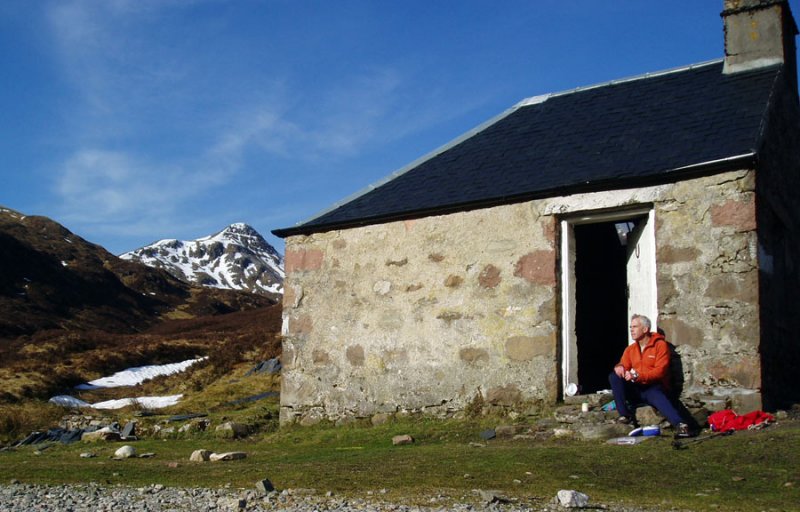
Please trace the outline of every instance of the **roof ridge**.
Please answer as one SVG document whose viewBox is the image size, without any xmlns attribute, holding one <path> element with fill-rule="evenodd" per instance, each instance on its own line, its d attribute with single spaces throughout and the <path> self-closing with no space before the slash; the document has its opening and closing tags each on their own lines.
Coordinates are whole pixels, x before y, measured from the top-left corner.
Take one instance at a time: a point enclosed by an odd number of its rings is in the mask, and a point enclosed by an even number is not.
<svg viewBox="0 0 800 512">
<path fill-rule="evenodd" d="M 621 78 L 584 86 L 579 86 L 574 88 L 556 92 L 552 92 L 526 98 L 517 103 L 513 108 L 519 108 L 542 103 L 553 97 L 563 96 L 594 89 L 635 81 L 658 77 L 722 63 L 724 59 L 720 58 L 711 60 L 653 72 L 646 72 L 642 74 Z"/>
</svg>

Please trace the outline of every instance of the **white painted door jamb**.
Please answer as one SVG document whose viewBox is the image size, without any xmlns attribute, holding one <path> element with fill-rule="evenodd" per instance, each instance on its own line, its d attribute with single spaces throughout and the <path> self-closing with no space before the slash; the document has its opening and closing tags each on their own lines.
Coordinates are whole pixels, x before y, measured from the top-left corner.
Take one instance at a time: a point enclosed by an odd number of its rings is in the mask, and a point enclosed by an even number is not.
<svg viewBox="0 0 800 512">
<path fill-rule="evenodd" d="M 644 263 L 638 267 L 644 273 L 636 278 L 645 280 L 645 286 L 637 287 L 637 301 L 645 305 L 638 306 L 638 310 L 647 315 L 653 323 L 652 329 L 656 330 L 657 314 L 657 306 L 655 260 L 655 214 L 652 208 L 598 213 L 587 213 L 579 216 L 563 218 L 560 222 L 561 238 L 561 300 L 562 304 L 561 323 L 561 352 L 562 392 L 567 396 L 567 387 L 572 383 L 577 384 L 577 341 L 575 333 L 575 277 L 574 273 L 575 263 L 575 248 L 574 225 L 614 221 L 646 216 L 647 220 L 638 241 L 639 249 L 636 254 Z M 628 311 L 632 310 L 629 302 Z"/>
</svg>

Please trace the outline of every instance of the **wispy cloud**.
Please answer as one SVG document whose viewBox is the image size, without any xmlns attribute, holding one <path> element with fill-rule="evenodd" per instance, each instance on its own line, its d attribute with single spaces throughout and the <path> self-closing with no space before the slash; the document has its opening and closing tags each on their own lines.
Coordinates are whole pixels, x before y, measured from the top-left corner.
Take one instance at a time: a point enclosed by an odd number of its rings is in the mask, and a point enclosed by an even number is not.
<svg viewBox="0 0 800 512">
<path fill-rule="evenodd" d="M 72 219 L 82 222 L 89 222 L 95 219 L 123 218 L 127 222 L 132 212 L 146 212 L 150 216 L 162 216 L 170 213 L 178 203 L 214 183 L 196 181 L 194 175 L 184 168 L 139 160 L 129 154 L 98 149 L 85 149 L 77 152 L 66 161 L 57 182 L 57 191 L 63 199 Z"/>
<path fill-rule="evenodd" d="M 90 232 L 158 233 L 156 226 L 178 227 L 198 220 L 185 212 L 203 201 L 221 210 L 212 197 L 227 186 L 234 187 L 240 172 L 271 173 L 271 165 L 283 171 L 289 161 L 305 167 L 356 157 L 366 147 L 380 146 L 472 108 L 467 101 L 455 106 L 430 89 L 421 104 L 415 87 L 421 87 L 410 70 L 388 63 L 363 65 L 315 82 L 301 71 L 304 63 L 291 61 L 288 68 L 270 68 L 270 59 L 253 59 L 263 66 L 240 67 L 231 63 L 241 56 L 229 48 L 210 44 L 206 32 L 223 35 L 235 30 L 230 20 L 205 18 L 200 23 L 193 15 L 197 3 L 221 3 L 216 0 L 62 0 L 50 2 L 46 17 L 58 63 L 77 96 L 65 113 L 72 126 L 63 139 L 67 147 L 51 186 L 61 204 L 60 217 Z M 271 191 L 274 208 L 290 209 L 296 201 L 286 190 L 296 191 L 299 185 L 274 183 Z M 324 175 L 328 165 L 318 165 L 318 175 Z"/>
</svg>

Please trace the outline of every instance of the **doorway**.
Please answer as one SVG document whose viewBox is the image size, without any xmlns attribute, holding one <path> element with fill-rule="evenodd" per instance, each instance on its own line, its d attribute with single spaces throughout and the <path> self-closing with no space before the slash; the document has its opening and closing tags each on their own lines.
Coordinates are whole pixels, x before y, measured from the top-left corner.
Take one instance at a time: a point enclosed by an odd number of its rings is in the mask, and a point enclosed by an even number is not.
<svg viewBox="0 0 800 512">
<path fill-rule="evenodd" d="M 617 237 L 617 224 L 613 221 L 578 225 L 574 227 L 576 257 L 575 261 L 576 295 L 575 331 L 578 351 L 578 384 L 582 393 L 591 393 L 608 388 L 608 374 L 627 345 L 628 330 L 624 321 L 627 315 L 626 239 Z"/>
<path fill-rule="evenodd" d="M 653 211 L 645 210 L 588 215 L 562 220 L 562 365 L 564 390 L 571 384 L 576 384 L 581 394 L 592 393 L 609 387 L 607 376 L 630 341 L 628 327 L 631 314 L 640 313 L 650 317 L 655 327 L 656 316 L 655 271 L 655 244 Z"/>
</svg>

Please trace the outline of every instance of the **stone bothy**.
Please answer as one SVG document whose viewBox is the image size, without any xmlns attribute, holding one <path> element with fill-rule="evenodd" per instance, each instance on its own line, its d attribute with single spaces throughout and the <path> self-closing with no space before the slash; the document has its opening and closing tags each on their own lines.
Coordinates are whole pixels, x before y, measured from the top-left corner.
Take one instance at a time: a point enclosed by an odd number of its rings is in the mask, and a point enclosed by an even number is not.
<svg viewBox="0 0 800 512">
<path fill-rule="evenodd" d="M 524 411 L 527 407 L 556 403 L 575 385 L 582 394 L 608 388 L 607 374 L 628 342 L 627 324 L 632 313 L 647 314 L 675 347 L 673 375 L 684 398 L 724 400 L 739 411 L 775 408 L 800 399 L 795 373 L 800 364 L 800 211 L 796 195 L 800 188 L 800 135 L 794 47 L 795 25 L 787 1 L 729 0 L 724 1 L 725 59 L 528 99 L 341 204 L 302 224 L 273 232 L 286 239 L 281 422 L 331 420 L 419 412 L 441 415 L 471 409 L 475 404 Z"/>
</svg>

